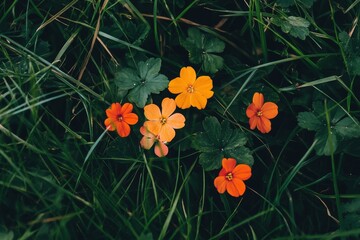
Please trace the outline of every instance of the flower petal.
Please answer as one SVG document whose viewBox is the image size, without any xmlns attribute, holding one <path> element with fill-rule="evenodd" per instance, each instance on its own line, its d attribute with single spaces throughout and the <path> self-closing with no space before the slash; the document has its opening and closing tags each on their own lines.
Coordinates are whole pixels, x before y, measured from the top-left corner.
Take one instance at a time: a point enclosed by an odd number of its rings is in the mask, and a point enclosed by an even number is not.
<svg viewBox="0 0 360 240">
<path fill-rule="evenodd" d="M 180 94 L 175 98 L 175 101 L 178 107 L 182 109 L 185 109 L 190 108 L 191 105 L 190 100 L 190 96 L 192 95 L 187 92 L 184 92 Z"/>
<path fill-rule="evenodd" d="M 278 107 L 275 103 L 271 102 L 266 102 L 263 106 L 261 112 L 262 110 L 262 114 L 265 118 L 270 119 L 271 119 L 277 116 L 278 114 Z"/>
<path fill-rule="evenodd" d="M 114 131 L 116 128 L 116 120 L 112 118 L 108 118 L 106 119 L 105 119 L 104 123 L 106 127 L 106 129 L 107 127 L 109 131 Z"/>
<path fill-rule="evenodd" d="M 122 105 L 121 109 L 120 114 L 125 115 L 127 113 L 131 113 L 133 110 L 133 105 L 130 103 L 126 103 Z"/>
<path fill-rule="evenodd" d="M 258 123 L 259 120 L 260 122 L 260 118 L 256 116 L 254 116 L 250 118 L 249 121 L 250 129 L 253 130 L 254 130 Z"/>
<path fill-rule="evenodd" d="M 170 142 L 175 136 L 175 131 L 170 125 L 166 124 L 162 125 L 162 126 L 158 135 L 160 136 L 160 139 L 166 142 Z"/>
<path fill-rule="evenodd" d="M 214 92 L 210 90 L 213 88 L 213 84 L 212 79 L 208 76 L 201 76 L 197 78 L 193 85 L 194 88 L 196 92 L 198 92 L 206 98 L 208 99 L 209 98 L 213 96 Z"/>
<path fill-rule="evenodd" d="M 227 173 L 232 172 L 235 167 L 237 162 L 236 161 L 234 158 L 223 158 L 222 161 L 222 166 L 225 170 Z"/>
<path fill-rule="evenodd" d="M 178 77 L 169 82 L 168 90 L 172 93 L 174 94 L 178 94 L 187 91 L 188 84 L 182 79 L 183 78 Z"/>
<path fill-rule="evenodd" d="M 271 124 L 270 120 L 262 116 L 261 116 L 258 121 L 257 123 L 257 127 L 260 132 L 265 133 L 266 133 L 270 132 L 271 128 Z"/>
<path fill-rule="evenodd" d="M 141 134 L 144 135 L 140 142 L 141 147 L 148 150 L 149 149 L 152 147 L 156 140 L 155 135 L 154 135 L 148 131 L 146 129 L 143 125 L 140 129 Z"/>
<path fill-rule="evenodd" d="M 237 197 L 240 196 L 242 196 L 244 193 L 246 189 L 245 183 L 240 179 L 236 178 L 233 178 L 232 182 L 236 189 L 238 194 Z M 228 191 L 229 193 L 229 188 Z"/>
<path fill-rule="evenodd" d="M 264 97 L 262 93 L 255 92 L 253 96 L 253 102 L 255 105 L 257 109 L 261 109 L 261 108 L 263 105 L 264 101 Z"/>
<path fill-rule="evenodd" d="M 144 126 L 148 129 L 147 130 L 156 136 L 159 135 L 160 129 L 161 131 L 162 126 L 160 122 L 161 121 L 148 121 L 144 122 Z"/>
<path fill-rule="evenodd" d="M 260 109 L 257 109 L 254 103 L 251 103 L 246 110 L 246 115 L 249 119 L 250 118 L 256 115 L 257 113 Z"/>
<path fill-rule="evenodd" d="M 163 157 L 167 155 L 168 153 L 168 148 L 163 142 L 159 141 L 160 142 L 157 142 L 154 149 L 154 153 L 159 157 Z"/>
<path fill-rule="evenodd" d="M 228 182 L 227 181 L 225 177 L 226 176 L 219 176 L 214 179 L 214 185 L 217 189 L 218 192 L 222 194 L 223 193 L 225 192 L 227 185 Z"/>
<path fill-rule="evenodd" d="M 118 115 L 119 115 L 121 110 L 121 106 L 120 103 L 112 103 L 109 109 L 106 109 L 106 113 L 107 117 L 116 119 Z"/>
<path fill-rule="evenodd" d="M 222 168 L 219 173 L 219 176 L 226 176 L 227 174 L 226 170 L 223 168 Z"/>
<path fill-rule="evenodd" d="M 179 129 L 184 127 L 185 125 L 185 119 L 184 115 L 183 115 L 179 113 L 176 113 L 172 115 L 167 119 L 166 125 L 167 124 L 173 128 L 175 129 Z"/>
<path fill-rule="evenodd" d="M 162 117 L 167 118 L 174 112 L 176 108 L 176 104 L 174 99 L 168 98 L 164 98 L 162 101 Z"/>
<path fill-rule="evenodd" d="M 246 180 L 250 178 L 251 176 L 252 175 L 250 166 L 246 164 L 240 164 L 236 166 L 232 172 L 233 173 L 233 177 L 236 178 L 243 180 Z"/>
<path fill-rule="evenodd" d="M 196 79 L 196 73 L 194 69 L 190 66 L 186 67 L 181 68 L 180 73 L 180 78 L 183 79 L 184 83 L 185 81 L 187 85 L 189 84 L 193 85 Z"/>
<path fill-rule="evenodd" d="M 130 133 L 130 127 L 126 122 L 122 121 L 118 122 L 116 122 L 116 126 L 117 132 L 118 133 L 120 137 L 127 137 Z"/>
<path fill-rule="evenodd" d="M 154 104 L 149 104 L 144 107 L 144 113 L 145 117 L 149 120 L 155 120 L 160 121 L 161 115 L 161 114 L 160 110 L 158 106 Z"/>
<path fill-rule="evenodd" d="M 202 95 L 199 93 L 195 91 L 191 96 L 190 101 L 191 105 L 199 109 L 200 111 L 200 109 L 204 109 L 206 106 L 207 102 L 207 98 Z"/>
<path fill-rule="evenodd" d="M 138 116 L 134 113 L 126 113 L 128 114 L 124 114 L 123 117 L 123 121 L 124 121 L 129 124 L 132 125 L 136 124 L 138 121 Z"/>
<path fill-rule="evenodd" d="M 232 181 L 228 181 L 227 186 L 226 184 L 226 189 L 229 194 L 234 197 L 239 197 L 240 195 L 240 193 L 237 187 L 234 183 L 233 179 Z"/>
</svg>

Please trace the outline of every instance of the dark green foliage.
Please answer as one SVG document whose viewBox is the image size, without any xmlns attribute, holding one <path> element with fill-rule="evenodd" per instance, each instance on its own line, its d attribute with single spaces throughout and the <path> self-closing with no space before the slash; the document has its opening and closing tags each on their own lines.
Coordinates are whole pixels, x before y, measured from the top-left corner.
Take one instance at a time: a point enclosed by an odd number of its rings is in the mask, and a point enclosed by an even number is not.
<svg viewBox="0 0 360 240">
<path fill-rule="evenodd" d="M 272 23 L 280 27 L 281 27 L 281 29 L 284 33 L 288 33 L 294 37 L 300 38 L 301 40 L 305 40 L 305 39 L 309 34 L 309 29 L 310 23 L 305 19 L 300 17 L 292 16 L 288 16 L 290 17 L 278 18 L 279 17 L 272 18 Z"/>
<path fill-rule="evenodd" d="M 36 1 L 0 0 L 0 239 L 140 239 L 144 240 L 161 239 L 358 239 L 360 235 L 359 214 L 360 105 L 359 1 L 346 0 L 322 1 L 309 0 L 235 1 L 155 1 L 151 0 L 127 1 Z M 167 89 L 169 80 L 179 76 L 180 68 L 191 65 L 199 76 L 209 75 L 213 81 L 214 96 L 208 100 L 206 108 L 201 111 L 195 108 L 174 110 L 186 117 L 186 127 L 176 130 L 176 138 L 168 144 L 170 154 L 159 159 L 155 154 L 140 147 L 142 135 L 139 131 L 145 120 L 143 106 L 149 103 L 160 104 L 164 97 L 176 98 Z M 219 173 L 223 156 L 251 165 L 252 175 L 246 182 L 245 195 L 235 199 L 226 193 L 220 195 L 213 184 Z M 134 102 L 133 112 L 139 116 L 138 124 L 132 125 L 130 135 L 124 139 L 104 128 L 105 110 L 114 102 Z M 279 108 L 279 115 L 271 121 L 271 130 L 267 135 L 249 128 L 249 120 L 245 113 L 255 91 L 263 93 L 266 101 L 275 102 Z"/>
<path fill-rule="evenodd" d="M 312 112 L 303 112 L 299 113 L 297 117 L 298 123 L 300 127 L 312 131 L 316 131 L 315 138 L 316 143 L 315 148 L 318 155 L 326 155 L 328 156 L 334 153 L 341 141 L 360 137 L 360 125 L 356 119 L 345 116 L 346 114 L 343 109 L 338 106 L 333 105 L 331 110 L 323 108 L 321 102 L 314 102 L 314 109 L 317 115 Z M 330 121 L 330 126 L 328 126 L 326 118 L 327 113 L 329 115 Z"/>
<path fill-rule="evenodd" d="M 207 171 L 221 168 L 221 162 L 223 158 L 235 158 L 238 163 L 242 163 L 252 165 L 254 161 L 250 151 L 248 148 L 244 147 L 247 141 L 247 138 L 243 132 L 239 129 L 232 129 L 227 121 L 223 121 L 221 124 L 215 117 L 207 117 L 203 122 L 203 127 L 206 132 L 201 132 L 197 134 L 194 138 L 193 143 L 193 147 L 202 153 L 199 155 L 200 163 L 203 167 Z"/>
<path fill-rule="evenodd" d="M 215 73 L 222 69 L 224 61 L 222 57 L 216 54 L 223 52 L 225 47 L 225 43 L 217 38 L 205 33 L 202 33 L 199 29 L 195 28 L 188 28 L 188 36 L 185 40 L 181 42 L 182 46 L 189 52 L 189 59 L 191 63 L 198 64 L 202 64 L 202 68 L 205 72 L 210 73 Z"/>
<path fill-rule="evenodd" d="M 168 86 L 168 78 L 164 75 L 159 73 L 161 66 L 161 59 L 150 58 L 146 62 L 140 61 L 138 64 L 137 69 L 128 68 L 124 68 L 115 73 L 115 77 L 114 81 L 120 91 L 130 91 L 127 95 L 128 100 L 133 103 L 137 105 L 138 107 L 143 108 L 147 102 L 149 97 L 153 93 L 158 94 Z"/>
</svg>

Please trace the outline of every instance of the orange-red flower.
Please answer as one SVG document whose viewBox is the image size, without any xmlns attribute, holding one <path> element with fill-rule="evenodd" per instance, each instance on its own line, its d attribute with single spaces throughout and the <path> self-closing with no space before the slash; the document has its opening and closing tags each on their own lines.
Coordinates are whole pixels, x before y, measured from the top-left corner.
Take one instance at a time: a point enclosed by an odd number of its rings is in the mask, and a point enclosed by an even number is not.
<svg viewBox="0 0 360 240">
<path fill-rule="evenodd" d="M 176 108 L 176 104 L 174 99 L 168 98 L 164 98 L 162 101 L 162 112 L 157 105 L 153 104 L 146 105 L 144 108 L 144 114 L 148 121 L 145 121 L 144 125 L 147 129 L 149 131 L 160 138 L 162 141 L 169 142 L 175 137 L 175 129 L 179 129 L 185 127 L 185 118 L 182 114 L 178 113 L 173 114 Z"/>
<path fill-rule="evenodd" d="M 104 123 L 106 127 L 109 131 L 114 131 L 116 130 L 120 137 L 127 137 L 130 133 L 130 126 L 128 125 L 133 125 L 137 123 L 138 121 L 138 116 L 134 113 L 132 113 L 133 108 L 132 104 L 128 103 L 124 103 L 122 107 L 120 103 L 112 103 L 110 108 L 106 110 L 106 114 L 108 118 L 104 121 Z"/>
<path fill-rule="evenodd" d="M 219 176 L 215 178 L 214 183 L 215 187 L 216 187 L 218 192 L 222 194 L 226 191 L 233 197 L 238 197 L 243 195 L 246 189 L 245 183 L 242 181 L 249 179 L 251 176 L 251 167 L 245 164 L 240 164 L 236 165 L 236 160 L 232 158 L 222 158 L 222 168 L 219 173 Z"/>
<path fill-rule="evenodd" d="M 275 118 L 278 114 L 278 107 L 275 103 L 271 102 L 265 102 L 264 104 L 264 97 L 262 93 L 255 92 L 253 96 L 253 98 L 252 102 L 248 107 L 246 111 L 246 114 L 249 119 L 249 121 L 250 129 L 254 130 L 256 126 L 261 133 L 266 133 L 270 132 L 271 128 L 271 123 L 269 119 L 271 119 Z"/>
<path fill-rule="evenodd" d="M 190 67 L 183 67 L 180 71 L 180 77 L 175 78 L 169 82 L 169 86 L 168 88 L 171 93 L 176 94 L 180 94 L 174 99 L 178 107 L 183 109 L 190 108 L 190 106 L 196 107 L 199 109 L 204 109 L 207 103 L 207 99 L 211 98 L 215 92 L 211 91 L 213 87 L 212 79 L 208 76 L 201 76 L 196 79 L 196 73 L 194 69 Z"/>
<path fill-rule="evenodd" d="M 159 136 L 156 136 L 152 133 L 147 130 L 146 127 L 142 126 L 140 129 L 140 131 L 143 136 L 140 142 L 141 147 L 148 150 L 155 144 L 154 150 L 155 154 L 159 157 L 163 157 L 167 155 L 168 153 L 168 148 L 162 140 L 161 140 Z"/>
</svg>

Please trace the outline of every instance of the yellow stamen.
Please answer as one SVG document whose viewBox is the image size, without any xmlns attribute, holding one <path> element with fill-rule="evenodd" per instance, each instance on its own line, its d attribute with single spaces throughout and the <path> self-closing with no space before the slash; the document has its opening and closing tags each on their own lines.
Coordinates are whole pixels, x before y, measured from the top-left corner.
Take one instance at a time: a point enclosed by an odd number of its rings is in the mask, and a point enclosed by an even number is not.
<svg viewBox="0 0 360 240">
<path fill-rule="evenodd" d="M 160 119 L 160 123 L 163 125 L 166 123 L 167 119 L 163 117 Z"/>
<path fill-rule="evenodd" d="M 189 93 L 193 93 L 194 91 L 193 85 L 188 85 L 187 92 Z"/>
<path fill-rule="evenodd" d="M 123 116 L 122 115 L 118 115 L 117 117 L 118 121 L 122 122 L 121 121 L 123 120 Z"/>
<path fill-rule="evenodd" d="M 258 117 L 262 116 L 262 111 L 258 111 L 257 114 Z"/>
<path fill-rule="evenodd" d="M 229 173 L 225 176 L 227 180 L 231 181 L 233 178 L 233 176 L 231 172 Z"/>
</svg>

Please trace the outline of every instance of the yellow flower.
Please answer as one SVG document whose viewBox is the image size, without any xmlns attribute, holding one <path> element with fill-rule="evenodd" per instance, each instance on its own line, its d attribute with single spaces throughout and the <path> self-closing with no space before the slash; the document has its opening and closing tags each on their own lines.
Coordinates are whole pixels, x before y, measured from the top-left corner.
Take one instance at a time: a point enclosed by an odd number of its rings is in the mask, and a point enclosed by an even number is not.
<svg viewBox="0 0 360 240">
<path fill-rule="evenodd" d="M 213 86 L 212 79 L 208 76 L 200 76 L 196 79 L 196 73 L 194 69 L 190 67 L 183 67 L 180 71 L 180 77 L 175 78 L 169 82 L 169 86 L 168 88 L 171 93 L 176 94 L 180 94 L 174 99 L 178 107 L 183 109 L 190 108 L 190 105 L 199 109 L 204 109 L 207 103 L 207 99 L 211 98 L 214 93 L 212 90 Z"/>
</svg>

